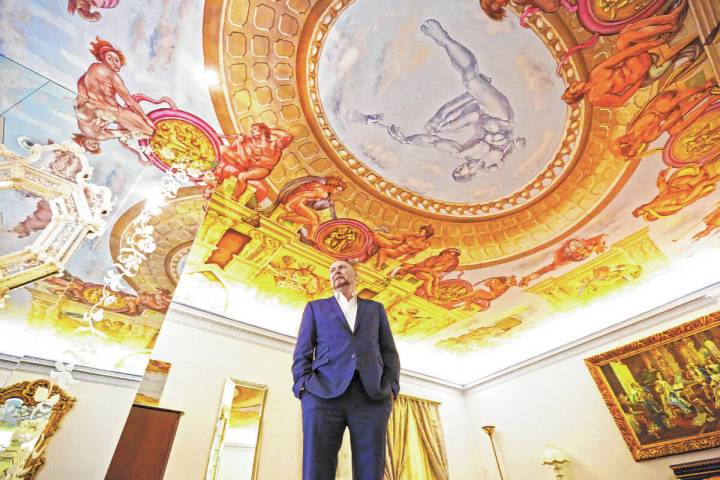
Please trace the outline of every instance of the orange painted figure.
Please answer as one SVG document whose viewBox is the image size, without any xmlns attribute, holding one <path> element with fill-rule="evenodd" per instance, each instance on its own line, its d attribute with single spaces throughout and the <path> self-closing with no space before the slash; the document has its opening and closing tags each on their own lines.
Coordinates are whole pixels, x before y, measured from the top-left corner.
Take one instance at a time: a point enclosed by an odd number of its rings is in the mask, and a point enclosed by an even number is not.
<svg viewBox="0 0 720 480">
<path fill-rule="evenodd" d="M 705 229 L 699 232 L 693 236 L 693 240 L 696 241 L 711 234 L 716 230 L 720 228 L 720 204 L 718 204 L 715 210 L 714 210 L 704 217 Z"/>
<path fill-rule="evenodd" d="M 67 9 L 69 14 L 73 15 L 76 13 L 85 20 L 93 22 L 99 21 L 102 17 L 101 13 L 94 9 L 110 9 L 114 8 L 118 5 L 120 0 L 68 0 Z"/>
<path fill-rule="evenodd" d="M 232 140 L 231 144 L 220 146 L 220 161 L 214 172 L 216 186 L 221 184 L 227 179 L 234 176 L 237 180 L 233 194 L 233 198 L 236 202 L 246 190 L 248 185 L 252 185 L 255 190 L 255 198 L 258 204 L 267 198 L 269 190 L 265 179 L 281 159 L 283 151 L 289 146 L 293 139 L 291 135 L 281 129 L 272 129 L 263 123 L 254 123 L 250 129 L 250 133 L 224 137 Z"/>
<path fill-rule="evenodd" d="M 333 196 L 340 193 L 346 188 L 346 184 L 339 177 L 330 175 L 325 177 L 311 176 L 302 177 L 292 180 L 282 187 L 275 202 L 270 206 L 256 210 L 260 213 L 269 214 L 282 204 L 285 212 L 277 218 L 302 225 L 307 229 L 306 238 L 314 240 L 315 231 L 322 221 L 319 211 L 331 209 L 331 217 L 335 218 L 334 201 Z"/>
<path fill-rule="evenodd" d="M 140 291 L 137 296 L 117 291 L 108 291 L 116 299 L 103 305 L 105 310 L 128 315 L 139 315 L 146 309 L 154 310 L 160 312 L 167 312 L 173 296 L 166 290 L 161 288 L 153 292 Z M 44 280 L 51 292 L 64 295 L 73 300 L 92 306 L 103 297 L 104 287 L 99 284 L 84 281 L 65 272 L 64 276 L 54 277 L 49 277 Z"/>
<path fill-rule="evenodd" d="M 520 282 L 520 287 L 527 287 L 529 283 L 542 276 L 561 267 L 570 263 L 584 261 L 593 254 L 601 254 L 607 250 L 607 246 L 606 241 L 607 237 L 604 233 L 587 239 L 577 239 L 575 238 L 565 241 L 555 253 L 551 263 L 524 277 Z"/>
<path fill-rule="evenodd" d="M 448 304 L 444 305 L 447 308 L 459 308 L 462 306 L 466 310 L 472 310 L 472 306 L 477 306 L 480 311 L 485 311 L 491 306 L 491 302 L 504 294 L 511 288 L 517 285 L 517 278 L 512 274 L 511 276 L 502 276 L 489 278 L 481 282 L 488 290 L 480 288 L 468 293 Z"/>
<path fill-rule="evenodd" d="M 546 13 L 553 13 L 557 11 L 561 5 L 567 5 L 571 10 L 573 6 L 568 2 L 557 0 L 512 0 L 513 4 L 524 7 L 534 7 Z M 494 20 L 501 20 L 505 18 L 506 14 L 506 9 L 511 0 L 480 0 L 480 6 L 487 16 Z"/>
<path fill-rule="evenodd" d="M 118 139 L 123 147 L 135 151 L 125 143 L 127 138 L 149 138 L 155 130 L 153 124 L 127 89 L 119 73 L 126 62 L 123 53 L 105 40 L 97 38 L 91 44 L 91 53 L 97 59 L 79 79 L 77 83 L 78 94 L 75 101 L 76 116 L 80 134 L 73 134 L 73 140 L 91 153 L 96 154 L 100 152 L 100 141 Z M 118 97 L 122 100 L 123 104 L 118 101 Z"/>
<path fill-rule="evenodd" d="M 697 87 L 664 91 L 655 96 L 643 109 L 628 127 L 625 134 L 620 136 L 613 141 L 611 145 L 613 153 L 626 158 L 633 158 L 644 151 L 647 146 L 659 138 L 663 133 L 667 132 L 671 135 L 675 135 L 681 132 L 691 124 L 711 106 L 715 100 L 716 84 L 714 80 L 708 80 L 704 85 Z"/>
<path fill-rule="evenodd" d="M 680 28 L 688 0 L 681 0 L 676 8 L 667 14 L 647 18 L 629 24 L 619 32 L 616 43 L 616 52 L 592 68 L 588 80 L 571 82 L 561 98 L 569 104 L 575 103 L 586 97 L 589 103 L 594 106 L 611 108 L 622 106 L 632 97 L 648 78 L 651 68 L 656 65 L 650 51 L 667 43 L 670 37 Z"/>
<path fill-rule="evenodd" d="M 404 264 L 395 272 L 395 276 L 401 277 L 407 274 L 412 275 L 422 282 L 416 293 L 420 297 L 427 299 L 434 297 L 437 293 L 439 283 L 443 276 L 448 273 L 457 269 L 461 252 L 455 248 L 448 248 L 441 251 L 438 255 L 432 256 L 416 264 L 412 265 Z"/>
<path fill-rule="evenodd" d="M 717 182 L 720 181 L 720 159 L 701 165 L 691 164 L 673 171 L 670 167 L 663 170 L 659 173 L 656 182 L 659 194 L 651 201 L 635 209 L 632 213 L 634 217 L 641 217 L 648 221 L 654 221 L 674 214 L 691 204 L 715 191 Z"/>
<path fill-rule="evenodd" d="M 399 235 L 380 230 L 373 232 L 373 241 L 378 248 L 376 260 L 376 268 L 380 269 L 387 259 L 399 259 L 400 262 L 404 263 L 415 257 L 418 254 L 430 247 L 430 240 L 434 234 L 434 229 L 429 225 L 422 225 L 419 229 L 419 233 Z"/>
</svg>

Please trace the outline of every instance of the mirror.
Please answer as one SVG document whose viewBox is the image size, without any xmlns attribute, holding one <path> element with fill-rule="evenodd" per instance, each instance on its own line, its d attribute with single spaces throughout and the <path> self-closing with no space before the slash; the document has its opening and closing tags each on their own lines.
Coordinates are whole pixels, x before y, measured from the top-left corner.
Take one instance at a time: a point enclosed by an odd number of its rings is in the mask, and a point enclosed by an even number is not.
<svg viewBox="0 0 720 480">
<path fill-rule="evenodd" d="M 259 446 L 262 433 L 262 419 L 267 387 L 247 382 L 243 382 L 228 378 L 225 383 L 206 475 L 206 480 L 255 480 L 257 476 L 257 460 L 259 456 Z"/>
<path fill-rule="evenodd" d="M 42 455 L 50 437 L 55 433 L 63 416 L 72 408 L 74 400 L 61 389 L 47 380 L 37 380 L 32 382 L 26 381 L 14 384 L 0 390 L 0 478 L 16 480 L 31 480 L 44 462 Z"/>
</svg>

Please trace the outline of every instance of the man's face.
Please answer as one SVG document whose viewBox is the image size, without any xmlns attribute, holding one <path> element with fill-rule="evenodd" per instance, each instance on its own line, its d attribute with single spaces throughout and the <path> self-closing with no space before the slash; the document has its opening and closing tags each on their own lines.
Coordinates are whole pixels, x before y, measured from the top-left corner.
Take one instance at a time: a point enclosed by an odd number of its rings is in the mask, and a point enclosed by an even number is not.
<svg viewBox="0 0 720 480">
<path fill-rule="evenodd" d="M 253 125 L 250 130 L 250 134 L 253 138 L 257 140 L 262 138 L 264 134 L 264 130 L 259 126 L 255 125 Z"/>
<path fill-rule="evenodd" d="M 84 148 L 90 153 L 94 154 L 98 154 L 100 151 L 100 145 L 99 141 L 88 139 L 87 138 L 84 142 Z"/>
<path fill-rule="evenodd" d="M 330 280 L 333 290 L 338 290 L 348 286 L 355 287 L 356 274 L 351 265 L 345 261 L 335 261 L 330 268 Z"/>
<path fill-rule="evenodd" d="M 110 69 L 116 72 L 119 72 L 122 66 L 122 63 L 118 54 L 115 52 L 110 51 L 103 56 L 104 62 Z"/>
</svg>

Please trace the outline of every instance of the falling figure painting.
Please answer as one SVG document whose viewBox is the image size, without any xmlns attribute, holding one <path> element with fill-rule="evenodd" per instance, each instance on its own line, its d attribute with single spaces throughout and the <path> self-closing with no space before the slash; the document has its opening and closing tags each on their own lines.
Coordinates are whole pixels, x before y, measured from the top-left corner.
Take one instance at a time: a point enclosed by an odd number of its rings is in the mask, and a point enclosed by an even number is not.
<svg viewBox="0 0 720 480">
<path fill-rule="evenodd" d="M 460 74 L 466 91 L 443 105 L 425 125 L 425 133 L 405 135 L 396 124 L 387 125 L 383 123 L 383 113 L 365 115 L 357 114 L 354 119 L 358 122 L 386 128 L 391 138 L 400 143 L 421 147 L 432 148 L 445 152 L 461 162 L 452 172 L 452 178 L 457 182 L 468 182 L 480 171 L 493 171 L 501 167 L 507 155 L 525 147 L 525 138 L 515 136 L 514 111 L 507 97 L 491 83 L 491 78 L 479 72 L 477 59 L 469 49 L 451 37 L 437 20 L 429 19 L 422 24 L 421 31 L 446 51 L 453 67 Z M 462 143 L 447 136 L 466 133 L 471 132 L 470 138 Z"/>
</svg>

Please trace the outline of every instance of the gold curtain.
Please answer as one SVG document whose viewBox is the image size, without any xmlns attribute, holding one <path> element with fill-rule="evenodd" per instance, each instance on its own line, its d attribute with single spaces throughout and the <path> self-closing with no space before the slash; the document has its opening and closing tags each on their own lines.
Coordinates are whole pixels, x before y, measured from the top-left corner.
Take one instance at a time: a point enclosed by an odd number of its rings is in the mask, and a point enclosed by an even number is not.
<svg viewBox="0 0 720 480">
<path fill-rule="evenodd" d="M 404 395 L 400 395 L 394 404 L 388 427 L 387 439 L 386 462 L 384 480 L 448 480 L 448 471 L 446 451 L 439 415 L 438 404 L 434 402 Z"/>
</svg>

